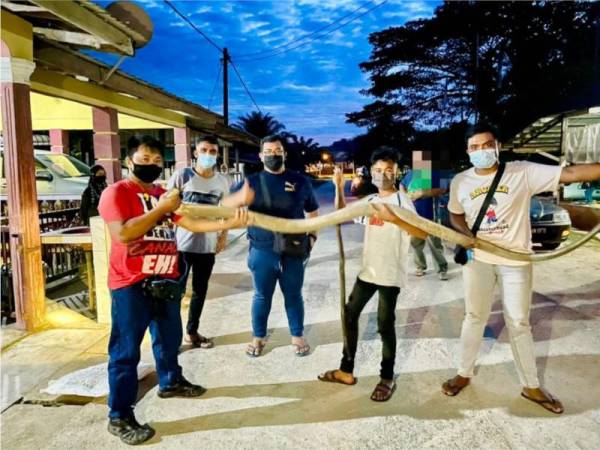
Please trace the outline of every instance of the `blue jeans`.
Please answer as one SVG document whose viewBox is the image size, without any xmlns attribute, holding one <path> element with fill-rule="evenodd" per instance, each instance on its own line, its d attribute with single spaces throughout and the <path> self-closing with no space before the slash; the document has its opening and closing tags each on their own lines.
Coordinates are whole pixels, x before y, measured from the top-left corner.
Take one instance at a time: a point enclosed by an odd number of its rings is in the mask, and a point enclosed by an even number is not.
<svg viewBox="0 0 600 450">
<path fill-rule="evenodd" d="M 301 291 L 304 279 L 305 259 L 285 256 L 280 255 L 271 250 L 265 249 L 257 249 L 251 245 L 248 260 L 248 266 L 252 274 L 255 293 L 252 304 L 252 324 L 254 337 L 263 338 L 267 336 L 267 324 L 272 302 L 273 292 L 278 281 L 284 297 L 290 332 L 292 336 L 299 337 L 303 336 L 304 322 L 304 309 Z"/>
<path fill-rule="evenodd" d="M 141 282 L 133 285 L 111 291 L 112 303 L 112 325 L 108 351 L 109 355 L 108 371 L 109 383 L 109 393 L 108 404 L 110 409 L 109 418 L 125 417 L 133 413 L 133 406 L 136 400 L 138 388 L 137 366 L 140 360 L 140 348 L 146 329 L 150 327 L 152 346 L 160 388 L 164 389 L 178 382 L 182 377 L 182 370 L 178 363 L 178 353 L 182 338 L 182 328 L 180 312 L 180 301 L 166 301 L 159 317 L 155 315 L 152 306 L 152 300 L 145 295 L 141 287 Z"/>
</svg>

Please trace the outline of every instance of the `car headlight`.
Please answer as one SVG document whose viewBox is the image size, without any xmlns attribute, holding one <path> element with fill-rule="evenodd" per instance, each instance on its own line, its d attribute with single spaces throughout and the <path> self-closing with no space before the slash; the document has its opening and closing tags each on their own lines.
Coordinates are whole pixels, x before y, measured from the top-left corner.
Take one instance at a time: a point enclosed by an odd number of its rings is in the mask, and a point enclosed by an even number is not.
<svg viewBox="0 0 600 450">
<path fill-rule="evenodd" d="M 565 221 L 570 221 L 570 216 L 568 212 L 566 211 L 561 211 L 554 214 L 554 220 L 557 221 L 562 221 L 567 222 Z"/>
</svg>

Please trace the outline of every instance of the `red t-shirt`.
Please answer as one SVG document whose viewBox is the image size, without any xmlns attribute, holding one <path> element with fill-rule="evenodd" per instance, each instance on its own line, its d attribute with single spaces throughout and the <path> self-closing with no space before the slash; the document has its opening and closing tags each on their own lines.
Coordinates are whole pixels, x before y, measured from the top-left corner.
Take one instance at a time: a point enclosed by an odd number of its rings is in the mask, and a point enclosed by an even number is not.
<svg viewBox="0 0 600 450">
<path fill-rule="evenodd" d="M 173 220 L 179 219 L 166 216 L 143 236 L 136 240 L 127 244 L 123 243 L 112 237 L 111 242 L 108 282 L 109 288 L 114 290 L 132 285 L 148 277 L 157 275 L 167 278 L 179 278 L 177 246 L 176 245 Z M 154 208 L 159 198 L 166 191 L 161 187 L 155 184 L 149 191 L 131 180 L 122 180 L 106 188 L 101 196 L 98 208 L 100 215 L 107 224 L 116 221 L 124 222 L 130 219 L 144 214 Z"/>
</svg>

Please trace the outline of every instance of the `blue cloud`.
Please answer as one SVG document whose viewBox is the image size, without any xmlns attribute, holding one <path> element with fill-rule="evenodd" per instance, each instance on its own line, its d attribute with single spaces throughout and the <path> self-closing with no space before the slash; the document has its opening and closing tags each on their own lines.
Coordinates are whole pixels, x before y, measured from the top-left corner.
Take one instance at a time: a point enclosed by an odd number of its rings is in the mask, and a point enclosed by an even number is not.
<svg viewBox="0 0 600 450">
<path fill-rule="evenodd" d="M 317 35 L 323 35 L 319 40 L 312 35 L 303 40 L 297 40 L 328 24 L 347 22 L 377 4 L 382 0 L 297 0 L 293 1 L 174 1 L 175 6 L 189 19 L 220 46 L 228 48 L 236 64 L 262 110 L 270 113 L 285 124 L 288 130 L 314 139 L 323 145 L 345 137 L 349 138 L 365 131 L 345 122 L 345 113 L 359 110 L 370 100 L 358 92 L 368 86 L 368 81 L 358 67 L 359 63 L 368 59 L 371 51 L 367 33 L 402 24 L 411 19 L 431 16 L 440 1 L 392 0 L 333 32 L 333 25 Z M 220 53 L 174 13 L 166 3 L 156 0 L 137 1 L 152 18 L 155 28 L 153 37 L 146 47 L 138 50 L 134 58 L 128 58 L 122 65 L 123 70 L 204 106 L 208 106 L 219 69 Z M 234 73 L 230 70 L 230 121 L 252 110 L 254 106 L 243 90 Z M 221 113 L 222 103 L 222 86 L 217 85 L 210 108 Z M 108 63 L 117 61 L 115 55 L 93 54 Z M 96 1 L 106 7 L 110 1 Z M 359 8 L 355 13 L 337 22 Z"/>
</svg>

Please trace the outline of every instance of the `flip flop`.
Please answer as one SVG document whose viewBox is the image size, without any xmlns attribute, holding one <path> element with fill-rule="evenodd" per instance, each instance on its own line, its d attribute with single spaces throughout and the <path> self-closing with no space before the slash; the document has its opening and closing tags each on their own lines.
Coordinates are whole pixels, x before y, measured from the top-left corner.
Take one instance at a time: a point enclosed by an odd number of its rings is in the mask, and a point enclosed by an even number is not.
<svg viewBox="0 0 600 450">
<path fill-rule="evenodd" d="M 262 352 L 264 349 L 265 345 L 264 343 L 257 345 L 256 346 L 251 343 L 250 342 L 247 346 L 246 351 L 247 356 L 254 358 L 261 356 Z"/>
<path fill-rule="evenodd" d="M 559 400 L 554 397 L 549 393 L 545 392 L 544 393 L 548 398 L 544 400 L 535 399 L 526 395 L 525 393 L 521 392 L 521 396 L 526 399 L 540 405 L 541 406 L 548 411 L 558 415 L 562 414 L 564 411 L 564 407 L 560 404 Z M 552 406 L 557 406 L 561 408 L 559 412 L 552 409 Z"/>
<path fill-rule="evenodd" d="M 307 344 L 303 345 L 303 346 L 295 344 L 292 344 L 295 349 L 295 355 L 299 357 L 303 357 L 308 355 L 310 353 L 311 349 L 309 345 Z"/>
<path fill-rule="evenodd" d="M 200 338 L 194 339 L 189 336 L 191 335 L 186 335 L 185 338 L 185 342 L 190 344 L 194 346 L 195 347 L 206 349 L 214 347 L 214 343 L 212 339 L 208 338 L 205 337 L 201 335 L 196 335 Z"/>
<path fill-rule="evenodd" d="M 452 383 L 453 379 L 450 379 L 443 383 L 442 388 L 442 392 L 446 395 L 452 397 L 457 395 L 466 387 L 470 384 L 471 383 L 469 383 L 464 386 L 458 386 Z"/>
<path fill-rule="evenodd" d="M 347 383 L 335 377 L 334 372 L 335 374 L 335 370 L 329 370 L 322 374 L 318 375 L 318 380 L 325 382 L 336 383 L 351 386 L 351 385 L 355 385 L 357 383 L 357 379 L 358 378 L 354 377 L 354 381 L 351 383 Z"/>
<path fill-rule="evenodd" d="M 397 387 L 397 383 L 393 382 L 392 386 L 382 382 L 379 382 L 376 386 L 370 398 L 374 401 L 379 402 L 383 402 L 387 401 L 391 398 Z M 376 399 L 374 395 L 379 392 L 385 395 L 382 399 Z"/>
</svg>

